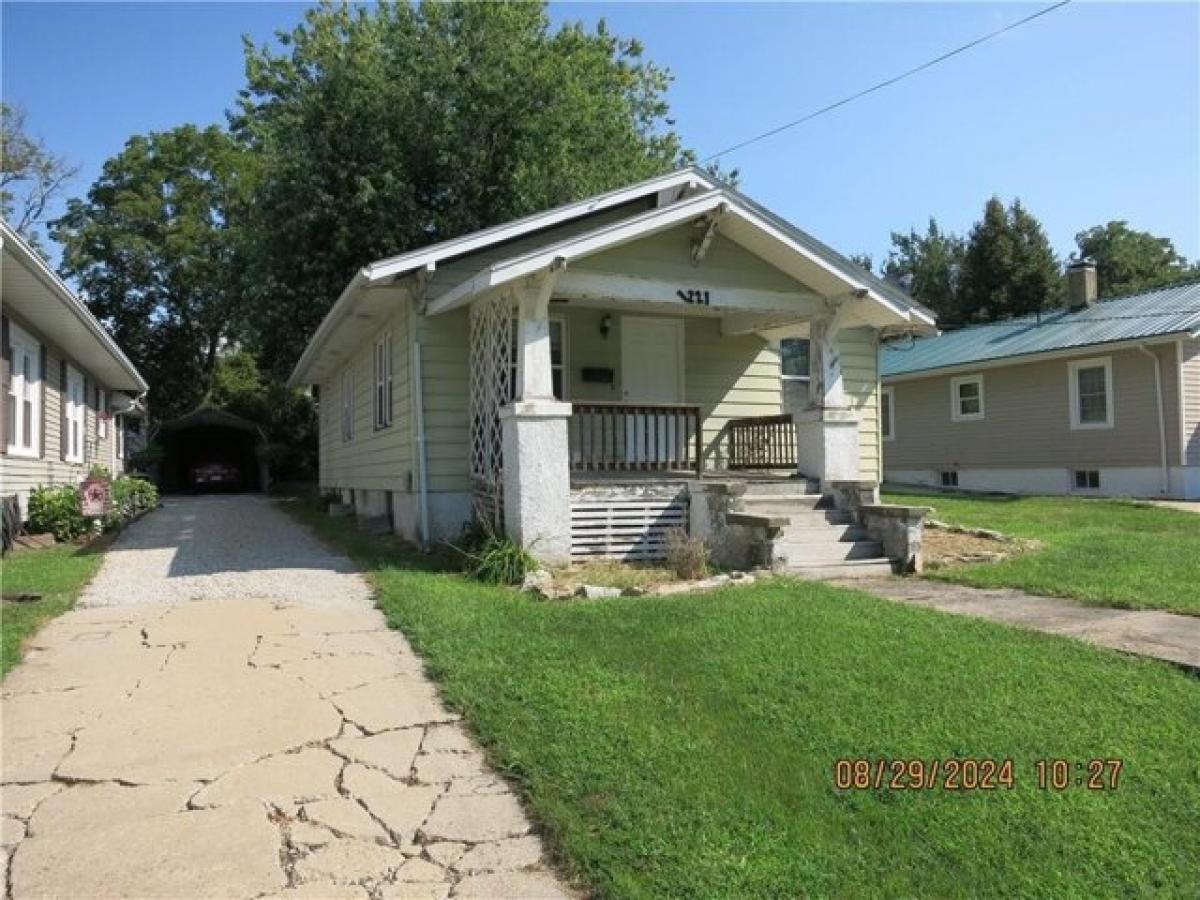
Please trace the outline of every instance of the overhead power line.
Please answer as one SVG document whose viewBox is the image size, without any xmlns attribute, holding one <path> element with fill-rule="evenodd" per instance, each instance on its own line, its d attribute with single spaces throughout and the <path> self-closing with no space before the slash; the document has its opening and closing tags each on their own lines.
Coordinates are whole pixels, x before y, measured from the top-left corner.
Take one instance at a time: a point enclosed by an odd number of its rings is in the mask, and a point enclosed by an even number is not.
<svg viewBox="0 0 1200 900">
<path fill-rule="evenodd" d="M 1060 1 L 955 48 L 939 56 L 851 95 L 838 100 L 801 117 L 749 138 L 702 159 L 700 163 L 707 163 L 798 126 L 937 65 L 984 43 L 1068 5 L 1073 0 Z"/>
</svg>

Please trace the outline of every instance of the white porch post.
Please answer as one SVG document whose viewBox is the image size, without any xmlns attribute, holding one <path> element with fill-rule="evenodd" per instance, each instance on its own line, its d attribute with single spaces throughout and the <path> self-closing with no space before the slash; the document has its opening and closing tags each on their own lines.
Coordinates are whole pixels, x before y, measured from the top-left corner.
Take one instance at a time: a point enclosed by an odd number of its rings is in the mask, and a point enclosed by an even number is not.
<svg viewBox="0 0 1200 900">
<path fill-rule="evenodd" d="M 517 374 L 513 402 L 501 408 L 505 527 L 509 535 L 526 547 L 537 560 L 551 564 L 567 562 L 570 557 L 570 491 L 567 425 L 572 406 L 553 398 L 548 305 L 557 273 L 552 271 L 528 280 L 517 289 L 518 326 L 517 333 Z"/>
<path fill-rule="evenodd" d="M 860 475 L 858 430 L 859 416 L 847 400 L 837 339 L 850 300 L 844 300 L 832 308 L 831 314 L 817 317 L 810 321 L 810 396 L 808 408 L 794 415 L 798 438 L 798 468 L 806 474 L 820 479 L 822 491 L 826 491 L 831 481 L 858 480 Z"/>
</svg>

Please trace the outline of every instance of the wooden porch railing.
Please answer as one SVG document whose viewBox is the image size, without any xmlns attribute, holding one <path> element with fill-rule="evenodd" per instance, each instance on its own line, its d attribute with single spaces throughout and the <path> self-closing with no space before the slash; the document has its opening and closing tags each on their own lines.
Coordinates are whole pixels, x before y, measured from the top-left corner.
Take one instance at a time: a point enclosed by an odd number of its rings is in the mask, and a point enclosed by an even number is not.
<svg viewBox="0 0 1200 900">
<path fill-rule="evenodd" d="M 571 470 L 579 472 L 673 471 L 693 470 L 699 475 L 702 468 L 702 437 L 699 405 L 682 404 L 647 404 L 608 402 L 575 402 L 569 425 L 569 439 Z"/>
<path fill-rule="evenodd" d="M 772 416 L 743 418 L 730 420 L 727 425 L 729 460 L 728 465 L 729 469 L 791 469 L 797 466 L 796 444 L 797 434 L 792 415 L 785 414 Z"/>
</svg>

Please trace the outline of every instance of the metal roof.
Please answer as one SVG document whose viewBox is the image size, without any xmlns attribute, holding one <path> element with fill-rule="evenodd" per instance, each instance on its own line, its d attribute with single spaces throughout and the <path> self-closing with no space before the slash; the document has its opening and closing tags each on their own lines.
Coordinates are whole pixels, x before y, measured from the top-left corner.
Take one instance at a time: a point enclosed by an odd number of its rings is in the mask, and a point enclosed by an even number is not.
<svg viewBox="0 0 1200 900">
<path fill-rule="evenodd" d="M 1032 315 L 950 331 L 938 336 L 887 346 L 881 356 L 881 373 L 883 378 L 998 360 L 1134 340 L 1149 339 L 1200 331 L 1200 285 L 1197 281 L 1136 294 L 1101 300 L 1091 307 L 1075 311 L 1057 309 L 1037 315 Z"/>
</svg>

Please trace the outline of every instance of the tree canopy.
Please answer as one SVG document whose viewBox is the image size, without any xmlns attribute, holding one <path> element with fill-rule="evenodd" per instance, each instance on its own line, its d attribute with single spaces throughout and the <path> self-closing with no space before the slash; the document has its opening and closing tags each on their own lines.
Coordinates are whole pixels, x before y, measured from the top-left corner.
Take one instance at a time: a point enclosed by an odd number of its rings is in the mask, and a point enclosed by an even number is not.
<svg viewBox="0 0 1200 900">
<path fill-rule="evenodd" d="M 965 244 L 962 237 L 942 231 L 935 218 L 931 217 L 923 234 L 911 228 L 908 234 L 893 232 L 891 236 L 892 248 L 883 267 L 884 276 L 903 286 L 914 298 L 933 311 L 943 324 L 955 324 L 960 320 L 961 312 L 958 294 Z"/>
<path fill-rule="evenodd" d="M 354 272 L 368 261 L 439 241 L 659 173 L 686 158 L 666 115 L 667 72 L 642 59 L 639 42 L 611 35 L 602 23 L 594 32 L 573 24 L 552 31 L 543 4 L 424 3 L 354 7 L 324 4 L 307 12 L 301 25 L 279 37 L 281 50 L 245 46 L 247 83 L 232 121 L 235 132 L 259 158 L 262 171 L 246 233 L 256 343 L 263 366 L 278 377 L 287 374 L 314 329 Z"/>
<path fill-rule="evenodd" d="M 77 174 L 78 168 L 48 149 L 43 141 L 30 135 L 26 128 L 24 108 L 0 101 L 0 212 L 13 228 L 35 246 L 39 246 L 36 228 L 42 221 L 48 204 L 63 192 L 67 183 Z"/>
<path fill-rule="evenodd" d="M 1126 221 L 1116 220 L 1080 232 L 1074 237 L 1079 250 L 1077 258 L 1090 258 L 1096 265 L 1100 296 L 1116 296 L 1135 293 L 1186 279 L 1200 277 L 1200 266 L 1188 265 L 1186 258 L 1178 253 L 1171 240 L 1143 231 L 1132 230 Z"/>
<path fill-rule="evenodd" d="M 52 236 L 63 245 L 62 273 L 78 281 L 90 309 L 107 327 L 150 383 L 149 408 L 156 417 L 168 418 L 193 409 L 210 387 L 219 349 L 239 333 L 241 296 L 240 267 L 235 250 L 237 217 L 246 188 L 244 151 L 218 126 L 202 129 L 189 125 L 169 131 L 131 138 L 119 154 L 108 161 L 85 199 L 70 200 L 65 216 L 52 225 Z"/>
</svg>

